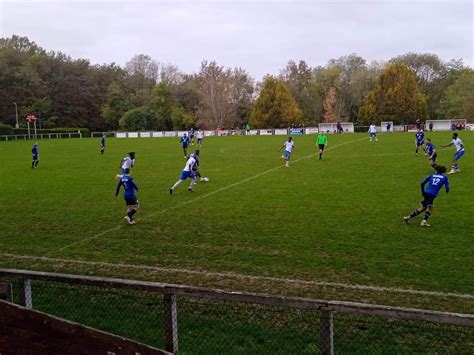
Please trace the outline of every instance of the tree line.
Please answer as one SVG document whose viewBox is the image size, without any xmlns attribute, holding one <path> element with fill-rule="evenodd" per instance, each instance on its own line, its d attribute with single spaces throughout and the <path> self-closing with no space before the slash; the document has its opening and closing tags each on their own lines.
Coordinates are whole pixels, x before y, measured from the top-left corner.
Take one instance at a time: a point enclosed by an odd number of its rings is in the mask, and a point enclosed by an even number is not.
<svg viewBox="0 0 474 355">
<path fill-rule="evenodd" d="M 135 55 L 124 67 L 114 64 L 93 65 L 86 59 L 74 59 L 64 53 L 45 50 L 27 38 L 14 35 L 9 38 L 0 38 L 0 123 L 15 125 L 15 108 L 13 102 L 17 102 L 21 124 L 28 113 L 38 116 L 42 128 L 80 127 L 98 131 L 107 130 L 177 130 L 198 127 L 206 129 L 241 127 L 248 122 L 255 127 L 287 127 L 293 124 L 311 126 L 323 122 L 349 121 L 362 125 L 372 122 L 393 121 L 397 124 L 413 122 L 417 119 L 437 119 L 474 118 L 474 72 L 460 60 L 443 61 L 435 54 L 406 53 L 385 62 L 368 62 L 360 56 L 353 54 L 330 60 L 325 66 L 310 67 L 305 61 L 291 61 L 276 75 L 267 75 L 259 83 L 243 68 L 226 68 L 213 61 L 203 61 L 197 73 L 185 73 L 172 64 L 163 64 L 145 54 Z"/>
</svg>

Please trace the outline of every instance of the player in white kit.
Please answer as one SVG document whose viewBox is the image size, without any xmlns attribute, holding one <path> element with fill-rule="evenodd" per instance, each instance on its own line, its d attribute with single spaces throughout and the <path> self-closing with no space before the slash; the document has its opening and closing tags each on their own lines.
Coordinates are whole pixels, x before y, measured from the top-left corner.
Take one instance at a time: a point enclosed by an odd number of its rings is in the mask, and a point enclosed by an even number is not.
<svg viewBox="0 0 474 355">
<path fill-rule="evenodd" d="M 200 149 L 202 146 L 204 135 L 204 133 L 200 128 L 197 133 L 197 143 Z"/>
<path fill-rule="evenodd" d="M 369 130 L 368 130 L 370 138 L 370 140 L 371 142 L 374 137 L 376 142 L 377 140 L 378 142 L 378 140 L 376 132 L 376 126 L 373 122 L 369 127 Z"/>
<path fill-rule="evenodd" d="M 448 144 L 447 145 L 443 145 L 443 147 L 447 147 L 453 145 L 456 147 L 456 153 L 455 153 L 453 158 L 451 170 L 447 174 L 452 174 L 461 172 L 460 167 L 459 169 L 458 161 L 464 154 L 464 146 L 462 140 L 458 137 L 458 133 L 454 132 L 456 133 L 453 133 L 452 141 Z"/>
<path fill-rule="evenodd" d="M 196 159 L 195 159 L 192 154 L 188 159 L 184 168 L 182 172 L 179 180 L 169 189 L 169 194 L 173 194 L 174 190 L 178 187 L 180 183 L 184 181 L 188 178 L 191 178 L 191 182 L 188 188 L 189 191 L 193 191 L 193 186 L 195 185 L 195 181 L 196 177 L 192 170 L 194 165 L 196 164 Z"/>
<path fill-rule="evenodd" d="M 293 150 L 295 145 L 293 141 L 292 137 L 288 137 L 288 140 L 284 142 L 280 149 L 285 148 L 285 154 L 280 157 L 285 160 L 285 166 L 288 167 L 289 167 L 289 161 L 291 156 L 292 150 Z"/>
</svg>

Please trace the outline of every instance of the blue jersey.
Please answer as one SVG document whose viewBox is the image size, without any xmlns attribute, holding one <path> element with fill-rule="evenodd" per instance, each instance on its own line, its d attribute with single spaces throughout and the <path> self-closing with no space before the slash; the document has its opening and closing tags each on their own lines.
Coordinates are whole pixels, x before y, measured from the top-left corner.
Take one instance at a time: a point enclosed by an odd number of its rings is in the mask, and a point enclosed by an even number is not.
<svg viewBox="0 0 474 355">
<path fill-rule="evenodd" d="M 32 154 L 34 155 L 38 155 L 39 151 L 39 149 L 38 145 L 35 144 L 32 149 Z"/>
<path fill-rule="evenodd" d="M 195 132 L 194 131 L 192 128 L 189 132 L 189 136 L 192 137 L 194 137 Z"/>
<path fill-rule="evenodd" d="M 429 143 L 426 147 L 426 152 L 428 155 L 432 155 L 435 149 L 435 147 L 433 143 Z"/>
<path fill-rule="evenodd" d="M 135 197 L 135 190 L 138 191 L 138 187 L 131 176 L 123 175 L 120 180 L 120 181 L 117 185 L 115 197 L 119 194 L 120 187 L 123 186 L 125 191 L 124 192 L 124 197 L 127 198 Z"/>
<path fill-rule="evenodd" d="M 194 153 L 193 153 L 189 156 L 192 157 L 195 159 L 195 163 L 194 163 L 193 167 L 199 167 L 199 155 L 198 155 Z"/>
<path fill-rule="evenodd" d="M 448 177 L 442 174 L 432 174 L 424 179 L 421 184 L 421 187 L 425 194 L 428 194 L 434 196 L 438 196 L 439 192 L 444 184 L 446 192 L 449 192 L 449 184 Z M 425 186 L 428 182 L 428 186 L 425 190 Z"/>
<path fill-rule="evenodd" d="M 189 138 L 188 136 L 185 136 L 181 137 L 180 144 L 181 142 L 183 147 L 187 147 L 189 143 Z"/>
<path fill-rule="evenodd" d="M 105 137 L 102 137 L 101 142 L 101 146 L 104 147 L 105 147 Z"/>
<path fill-rule="evenodd" d="M 416 138 L 417 142 L 423 142 L 424 138 L 424 132 L 422 131 L 420 131 L 416 133 Z"/>
</svg>

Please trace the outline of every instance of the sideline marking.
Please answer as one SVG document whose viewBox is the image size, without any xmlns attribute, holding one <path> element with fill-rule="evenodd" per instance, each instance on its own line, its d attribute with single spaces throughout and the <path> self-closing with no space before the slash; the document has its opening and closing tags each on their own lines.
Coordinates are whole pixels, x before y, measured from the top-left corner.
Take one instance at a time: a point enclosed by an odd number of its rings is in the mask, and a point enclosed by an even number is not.
<svg viewBox="0 0 474 355">
<path fill-rule="evenodd" d="M 144 216 L 141 220 L 143 221 L 161 214 L 168 212 L 168 211 L 176 209 L 203 199 L 221 192 L 247 182 L 255 179 L 259 177 L 270 173 L 284 167 L 284 164 L 278 166 L 260 173 L 251 177 L 245 179 L 218 189 L 193 199 L 188 200 L 182 203 L 166 209 L 161 210 L 157 212 Z M 122 228 L 123 224 L 117 226 L 101 232 L 95 235 L 75 242 L 49 252 L 43 256 L 46 257 L 76 245 L 92 240 L 96 239 L 110 232 L 118 230 Z M 338 147 L 359 141 L 368 139 L 366 137 L 358 139 L 349 141 L 330 147 L 326 151 L 334 149 Z M 300 158 L 293 161 L 293 163 L 306 159 L 310 158 L 319 154 L 319 152 L 316 152 L 309 155 Z M 36 264 L 31 265 L 36 267 Z"/>
<path fill-rule="evenodd" d="M 305 285 L 324 286 L 339 288 L 365 290 L 381 292 L 403 293 L 410 294 L 429 296 L 446 297 L 450 297 L 466 299 L 474 299 L 474 295 L 470 294 L 462 294 L 450 292 L 434 291 L 430 291 L 392 287 L 339 283 L 335 282 L 311 281 L 297 279 L 283 278 L 264 276 L 259 276 L 229 272 L 213 272 L 197 270 L 159 267 L 155 266 L 139 265 L 119 263 L 118 264 L 103 262 L 95 262 L 91 261 L 67 259 L 43 257 L 39 256 L 21 255 L 6 253 L 0 253 L 1 255 L 17 259 L 22 259 L 61 263 L 67 263 L 83 265 L 109 267 L 114 268 L 118 268 L 156 271 L 168 273 L 179 273 L 204 276 L 225 277 L 231 277 L 239 279 L 245 279 L 276 282 L 281 283 L 288 283 Z"/>
</svg>

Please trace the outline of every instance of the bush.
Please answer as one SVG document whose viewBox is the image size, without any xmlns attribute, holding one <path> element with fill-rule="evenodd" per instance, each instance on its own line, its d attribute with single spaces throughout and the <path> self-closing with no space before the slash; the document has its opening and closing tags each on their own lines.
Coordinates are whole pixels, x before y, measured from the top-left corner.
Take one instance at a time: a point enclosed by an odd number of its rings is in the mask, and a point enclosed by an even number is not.
<svg viewBox="0 0 474 355">
<path fill-rule="evenodd" d="M 0 123 L 0 135 L 12 135 L 14 131 L 14 128 L 11 126 L 6 124 Z"/>
<path fill-rule="evenodd" d="M 153 130 L 157 128 L 157 122 L 156 117 L 153 111 L 146 107 L 140 107 L 128 111 L 123 115 L 119 122 L 120 128 L 122 129 L 134 131 L 145 130 Z"/>
</svg>

